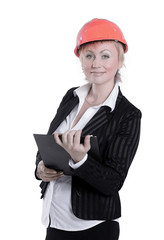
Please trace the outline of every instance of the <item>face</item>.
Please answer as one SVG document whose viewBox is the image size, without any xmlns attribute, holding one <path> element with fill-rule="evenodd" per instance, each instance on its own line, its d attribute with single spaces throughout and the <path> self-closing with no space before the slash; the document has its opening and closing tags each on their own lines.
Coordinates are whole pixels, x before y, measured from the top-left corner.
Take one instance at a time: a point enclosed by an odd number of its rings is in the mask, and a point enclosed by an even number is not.
<svg viewBox="0 0 164 240">
<path fill-rule="evenodd" d="M 117 70 L 121 68 L 122 64 L 119 60 L 118 51 L 113 41 L 105 41 L 101 42 L 98 42 L 87 44 L 81 49 L 80 54 L 80 59 L 83 71 L 87 80 L 91 83 L 98 84 L 103 84 L 107 82 L 112 81 L 114 84 L 114 78 L 116 74 Z"/>
</svg>

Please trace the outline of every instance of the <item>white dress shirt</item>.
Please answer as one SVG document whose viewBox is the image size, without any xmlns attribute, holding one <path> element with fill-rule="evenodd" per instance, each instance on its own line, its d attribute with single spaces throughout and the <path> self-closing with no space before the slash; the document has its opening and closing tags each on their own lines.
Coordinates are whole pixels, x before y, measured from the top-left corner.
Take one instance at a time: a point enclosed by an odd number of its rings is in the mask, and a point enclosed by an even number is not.
<svg viewBox="0 0 164 240">
<path fill-rule="evenodd" d="M 42 223 L 48 228 L 50 218 L 51 222 L 50 227 L 70 231 L 77 231 L 87 229 L 96 225 L 104 221 L 96 220 L 85 220 L 78 218 L 74 215 L 72 211 L 71 200 L 71 185 L 72 177 L 64 175 L 64 176 L 56 180 L 50 182 L 48 186 L 43 200 Z M 112 110 L 114 110 L 119 90 L 118 87 L 118 83 L 116 83 L 110 95 L 104 102 L 104 103 L 97 106 L 92 106 L 88 108 L 79 121 L 72 129 L 72 125 L 84 102 L 90 88 L 90 84 L 83 85 L 83 86 L 78 88 L 74 91 L 74 95 L 79 97 L 79 103 L 70 113 L 67 117 L 60 125 L 56 130 L 60 134 L 61 134 L 68 130 L 76 130 L 83 129 L 89 121 L 95 114 L 101 106 L 109 106 Z M 80 167 L 87 159 L 87 155 L 81 162 L 75 163 L 70 159 L 69 165 L 74 169 Z"/>
</svg>

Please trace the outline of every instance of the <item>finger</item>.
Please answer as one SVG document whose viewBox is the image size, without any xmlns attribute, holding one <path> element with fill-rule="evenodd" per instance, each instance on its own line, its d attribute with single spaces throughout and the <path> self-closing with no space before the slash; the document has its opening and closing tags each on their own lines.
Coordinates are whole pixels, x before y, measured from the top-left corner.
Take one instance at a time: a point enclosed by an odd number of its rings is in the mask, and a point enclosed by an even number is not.
<svg viewBox="0 0 164 240">
<path fill-rule="evenodd" d="M 40 178 L 41 178 L 43 171 L 44 173 L 45 167 L 43 160 L 41 160 L 38 165 L 37 168 L 37 173 Z"/>
<path fill-rule="evenodd" d="M 38 163 L 38 167 L 45 166 L 43 160 L 42 160 Z"/>
<path fill-rule="evenodd" d="M 39 173 L 50 174 L 55 174 L 58 172 L 56 170 L 45 167 L 43 160 L 40 162 L 39 161 L 38 167 L 38 171 Z"/>
<path fill-rule="evenodd" d="M 48 176 L 49 179 L 54 180 L 62 177 L 63 176 L 65 175 L 61 172 L 59 173 L 58 173 L 53 176 Z"/>
<path fill-rule="evenodd" d="M 58 173 L 56 171 L 52 169 L 46 168 L 43 173 L 47 175 L 56 175 Z"/>
<path fill-rule="evenodd" d="M 45 165 L 41 165 L 39 169 L 41 173 L 42 172 L 46 174 L 55 174 L 58 172 L 56 170 L 45 167 Z"/>
<path fill-rule="evenodd" d="M 87 152 L 88 152 L 91 147 L 90 140 L 90 135 L 87 135 L 84 140 L 84 147 Z"/>
<path fill-rule="evenodd" d="M 61 146 L 62 146 L 62 142 L 60 138 L 59 139 L 59 135 L 55 130 L 54 134 L 54 138 L 57 144 Z"/>
<path fill-rule="evenodd" d="M 42 180 L 45 181 L 51 181 L 61 177 L 64 176 L 63 172 L 59 172 L 57 173 L 52 175 L 50 174 L 46 174 L 44 173 L 40 174 Z"/>
<path fill-rule="evenodd" d="M 74 138 L 74 145 L 79 145 L 80 143 L 80 141 L 82 130 L 77 130 L 79 131 L 76 131 Z"/>
<path fill-rule="evenodd" d="M 65 132 L 62 136 L 62 141 L 64 145 L 68 145 L 68 144 L 72 145 L 73 140 L 75 132 L 77 131 L 73 130 L 71 131 L 69 130 Z"/>
<path fill-rule="evenodd" d="M 61 175 L 49 177 L 50 176 L 46 177 L 44 176 L 42 179 L 43 181 L 48 182 L 55 180 L 64 176 L 64 174 L 61 174 Z"/>
<path fill-rule="evenodd" d="M 76 130 L 71 130 L 73 131 L 69 131 L 67 135 L 67 145 L 69 149 L 71 149 L 74 143 L 74 139 L 76 132 Z"/>
<path fill-rule="evenodd" d="M 69 130 L 68 130 L 62 134 L 62 142 L 65 146 L 67 143 L 67 135 L 69 132 Z"/>
<path fill-rule="evenodd" d="M 52 178 L 56 178 L 64 174 L 62 173 L 64 172 L 58 172 L 53 174 L 51 173 L 44 173 L 43 176 L 49 178 L 47 177 Z"/>
</svg>

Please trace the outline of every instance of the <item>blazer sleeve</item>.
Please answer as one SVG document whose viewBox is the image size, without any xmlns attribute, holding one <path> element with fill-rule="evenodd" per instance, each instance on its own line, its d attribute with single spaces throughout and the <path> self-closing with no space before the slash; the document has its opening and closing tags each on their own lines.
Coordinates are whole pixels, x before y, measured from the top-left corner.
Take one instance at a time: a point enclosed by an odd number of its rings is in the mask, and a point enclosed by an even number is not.
<svg viewBox="0 0 164 240">
<path fill-rule="evenodd" d="M 128 172 L 128 170 L 131 164 L 137 149 L 139 143 L 140 133 L 141 112 L 136 108 L 131 111 L 125 114 L 122 120 L 119 124 L 113 135 L 112 139 L 107 140 L 107 146 L 105 150 L 105 157 L 101 161 L 97 161 L 88 153 L 88 158 L 84 164 L 80 167 L 74 171 L 74 175 L 79 177 L 82 179 L 98 191 L 103 194 L 109 196 L 114 194 L 120 190 L 123 184 Z"/>
<path fill-rule="evenodd" d="M 69 89 L 66 93 L 62 99 L 62 100 L 57 110 L 57 113 L 61 107 L 62 109 L 63 104 L 64 106 L 66 102 L 69 101 L 70 98 L 72 98 L 73 91 L 78 87 L 74 87 L 74 88 Z M 36 155 L 36 160 L 35 165 L 36 163 L 35 171 L 34 173 L 37 180 L 42 180 L 40 179 L 39 179 L 36 173 L 37 173 L 37 167 L 39 163 L 42 159 L 40 154 L 39 151 L 38 151 Z M 52 130 L 56 115 L 53 120 L 52 120 L 48 130 L 47 134 L 52 134 Z"/>
</svg>

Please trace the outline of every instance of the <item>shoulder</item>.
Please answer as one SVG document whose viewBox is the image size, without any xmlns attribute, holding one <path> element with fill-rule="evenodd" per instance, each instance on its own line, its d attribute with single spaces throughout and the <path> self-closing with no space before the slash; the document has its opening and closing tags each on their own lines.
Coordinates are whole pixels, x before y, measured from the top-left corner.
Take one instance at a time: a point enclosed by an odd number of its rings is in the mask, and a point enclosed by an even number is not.
<svg viewBox="0 0 164 240">
<path fill-rule="evenodd" d="M 75 97 L 74 94 L 74 90 L 78 88 L 79 87 L 73 87 L 71 88 L 67 91 L 63 97 L 61 102 L 60 105 L 60 106 L 63 105 L 70 100 Z"/>
<path fill-rule="evenodd" d="M 142 116 L 141 110 L 138 108 L 122 94 L 121 90 L 119 90 L 119 93 L 117 99 L 115 111 L 122 116 L 120 117 L 126 117 L 126 118 L 131 116 L 141 118 Z"/>
<path fill-rule="evenodd" d="M 66 93 L 65 96 L 68 95 L 72 95 L 74 91 L 75 90 L 79 87 L 74 87 L 70 88 Z"/>
<path fill-rule="evenodd" d="M 74 96 L 74 90 L 75 90 L 79 87 L 73 87 L 69 89 L 64 96 L 63 99 L 68 98 L 70 98 Z"/>
</svg>

